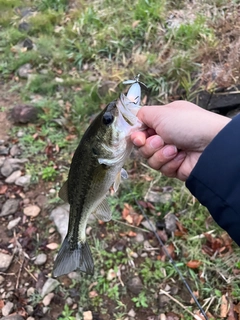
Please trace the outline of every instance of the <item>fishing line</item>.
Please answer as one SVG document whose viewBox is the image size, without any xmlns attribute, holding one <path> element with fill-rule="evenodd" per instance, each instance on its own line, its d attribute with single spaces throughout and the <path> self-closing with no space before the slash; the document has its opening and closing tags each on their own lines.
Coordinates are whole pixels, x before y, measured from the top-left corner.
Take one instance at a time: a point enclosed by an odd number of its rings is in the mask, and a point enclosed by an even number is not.
<svg viewBox="0 0 240 320">
<path fill-rule="evenodd" d="M 148 222 L 152 230 L 163 250 L 165 254 L 169 259 L 170 263 L 171 263 L 175 270 L 179 275 L 184 284 L 191 296 L 194 300 L 200 311 L 206 320 L 208 320 L 208 318 L 202 307 L 193 293 L 191 289 L 186 280 L 179 269 L 169 253 L 168 252 L 163 242 L 156 231 L 147 215 L 145 213 L 142 207 L 136 199 L 134 196 L 134 200 L 141 212 L 145 218 Z"/>
</svg>

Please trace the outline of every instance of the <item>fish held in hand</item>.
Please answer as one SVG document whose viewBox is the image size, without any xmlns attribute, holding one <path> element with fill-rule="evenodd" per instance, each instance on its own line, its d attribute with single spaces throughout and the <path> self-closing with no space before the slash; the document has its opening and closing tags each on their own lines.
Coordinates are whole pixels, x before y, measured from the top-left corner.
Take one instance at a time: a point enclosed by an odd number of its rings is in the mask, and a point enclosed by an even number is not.
<svg viewBox="0 0 240 320">
<path fill-rule="evenodd" d="M 70 204 L 70 215 L 67 235 L 63 242 L 53 267 L 53 276 L 56 277 L 69 273 L 75 270 L 79 270 L 88 274 L 94 274 L 94 264 L 91 252 L 87 242 L 85 232 L 88 219 L 91 213 L 94 213 L 97 218 L 103 221 L 107 221 L 111 220 L 111 212 L 106 199 L 106 195 L 112 186 L 116 193 L 122 178 L 126 178 L 127 174 L 123 167 L 125 161 L 131 153 L 133 146 L 130 139 L 132 132 L 143 129 L 143 125 L 136 116 L 140 108 L 141 94 L 141 87 L 137 77 L 132 83 L 126 95 L 122 93 L 117 101 L 110 102 L 106 107 L 94 120 L 90 125 L 84 134 L 74 154 L 70 168 L 68 179 L 64 184 L 58 194 L 62 199 Z"/>
</svg>

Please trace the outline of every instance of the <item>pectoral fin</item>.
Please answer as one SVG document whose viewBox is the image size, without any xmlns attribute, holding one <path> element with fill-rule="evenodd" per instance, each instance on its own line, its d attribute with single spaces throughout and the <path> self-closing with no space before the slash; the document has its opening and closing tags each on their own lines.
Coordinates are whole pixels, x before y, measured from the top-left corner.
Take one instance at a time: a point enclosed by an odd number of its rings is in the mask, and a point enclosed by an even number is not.
<svg viewBox="0 0 240 320">
<path fill-rule="evenodd" d="M 112 214 L 110 208 L 106 199 L 106 197 L 102 202 L 97 208 L 95 212 L 95 215 L 97 218 L 98 219 L 106 222 L 111 220 L 112 218 Z"/>
<path fill-rule="evenodd" d="M 65 181 L 58 194 L 61 199 L 65 202 L 69 203 L 68 196 L 68 181 L 69 180 Z"/>
<path fill-rule="evenodd" d="M 118 189 L 121 182 L 121 179 L 127 179 L 128 177 L 128 175 L 125 169 L 122 168 L 121 170 L 116 176 L 113 186 L 114 191 L 115 193 Z"/>
</svg>

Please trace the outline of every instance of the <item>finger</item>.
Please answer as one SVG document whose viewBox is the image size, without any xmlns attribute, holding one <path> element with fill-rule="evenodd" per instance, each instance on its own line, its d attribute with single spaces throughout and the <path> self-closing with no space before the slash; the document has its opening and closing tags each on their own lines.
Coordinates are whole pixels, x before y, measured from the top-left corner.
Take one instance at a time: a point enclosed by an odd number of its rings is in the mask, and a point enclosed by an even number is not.
<svg viewBox="0 0 240 320">
<path fill-rule="evenodd" d="M 147 138 L 145 143 L 139 150 L 140 153 L 143 157 L 148 158 L 152 157 L 154 153 L 156 153 L 159 149 L 163 148 L 164 144 L 164 143 L 163 139 L 159 136 L 157 135 L 155 135 Z"/>
<path fill-rule="evenodd" d="M 180 173 L 179 169 L 181 166 L 186 157 L 186 153 L 181 151 L 181 152 L 178 153 L 176 157 L 175 157 L 160 168 L 160 170 L 165 176 L 173 178 L 174 177 L 179 177 L 177 178 L 183 181 L 187 180 L 186 179 L 186 176 Z"/>
<path fill-rule="evenodd" d="M 161 170 L 162 166 L 169 162 L 170 161 L 175 157 L 177 156 L 178 151 L 175 145 L 167 145 L 166 146 L 157 151 L 148 159 L 148 163 L 152 168 L 157 170 Z"/>
<path fill-rule="evenodd" d="M 145 146 L 146 140 L 149 136 L 148 132 L 146 131 L 139 131 L 137 132 L 132 133 L 131 138 L 132 141 L 134 145 L 138 147 L 142 147 L 144 144 Z"/>
</svg>

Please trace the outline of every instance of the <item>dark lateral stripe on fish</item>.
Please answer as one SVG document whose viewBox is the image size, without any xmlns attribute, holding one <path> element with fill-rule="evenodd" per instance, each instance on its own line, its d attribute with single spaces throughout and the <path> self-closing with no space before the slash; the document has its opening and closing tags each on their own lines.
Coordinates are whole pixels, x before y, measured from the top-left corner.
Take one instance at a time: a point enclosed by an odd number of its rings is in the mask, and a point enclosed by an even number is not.
<svg viewBox="0 0 240 320">
<path fill-rule="evenodd" d="M 62 245 L 56 260 L 55 259 L 53 270 L 53 277 L 57 277 L 64 274 L 67 274 L 73 271 L 78 270 L 79 270 L 88 274 L 93 274 L 94 272 L 94 264 L 89 246 L 87 242 L 83 244 L 78 244 L 78 248 L 74 249 L 76 250 L 71 250 L 70 247 L 68 239 L 66 237 Z"/>
</svg>

